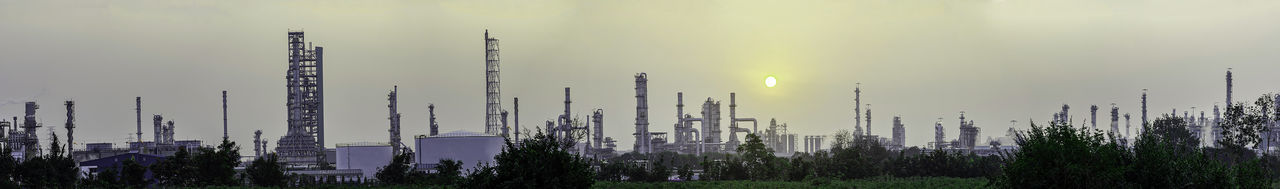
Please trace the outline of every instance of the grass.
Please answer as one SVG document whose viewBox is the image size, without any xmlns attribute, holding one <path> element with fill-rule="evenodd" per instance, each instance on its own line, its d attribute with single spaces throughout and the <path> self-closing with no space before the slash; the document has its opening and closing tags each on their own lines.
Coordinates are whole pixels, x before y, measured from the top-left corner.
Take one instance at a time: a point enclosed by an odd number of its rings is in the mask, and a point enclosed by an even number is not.
<svg viewBox="0 0 1280 189">
<path fill-rule="evenodd" d="M 591 188 L 629 189 L 633 188 L 637 189 L 660 188 L 993 188 L 987 185 L 988 181 L 984 178 L 961 178 L 939 177 L 914 177 L 906 178 L 878 177 L 874 178 L 849 180 L 835 180 L 817 179 L 791 182 L 787 181 L 702 181 L 680 182 L 609 182 L 599 181 Z"/>
</svg>

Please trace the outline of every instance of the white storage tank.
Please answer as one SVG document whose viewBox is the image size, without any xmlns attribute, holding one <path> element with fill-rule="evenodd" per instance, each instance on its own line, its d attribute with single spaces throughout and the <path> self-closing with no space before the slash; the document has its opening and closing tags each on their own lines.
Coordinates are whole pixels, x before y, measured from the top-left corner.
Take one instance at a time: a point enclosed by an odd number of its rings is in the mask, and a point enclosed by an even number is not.
<svg viewBox="0 0 1280 189">
<path fill-rule="evenodd" d="M 505 140 L 499 136 L 473 132 L 461 131 L 452 131 L 454 132 L 444 133 L 434 136 L 428 136 L 420 135 L 415 138 L 415 162 L 420 168 L 431 169 L 443 159 L 451 159 L 463 162 L 462 168 L 469 170 L 482 162 L 489 164 L 496 167 L 495 156 L 499 154 L 504 146 Z"/>
<path fill-rule="evenodd" d="M 365 142 L 363 143 L 352 143 L 338 144 L 336 151 L 336 169 L 359 169 L 366 178 L 374 178 L 377 171 L 390 163 L 393 157 L 391 145 L 385 143 Z"/>
</svg>

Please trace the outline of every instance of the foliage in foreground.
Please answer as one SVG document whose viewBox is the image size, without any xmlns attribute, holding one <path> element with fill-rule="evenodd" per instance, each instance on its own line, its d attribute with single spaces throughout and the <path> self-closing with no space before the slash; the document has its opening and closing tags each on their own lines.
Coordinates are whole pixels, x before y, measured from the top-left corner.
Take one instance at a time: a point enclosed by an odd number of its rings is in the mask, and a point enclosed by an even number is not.
<svg viewBox="0 0 1280 189">
<path fill-rule="evenodd" d="M 976 178 L 923 177 L 898 178 L 890 177 L 873 177 L 873 178 L 849 180 L 811 179 L 804 181 L 705 181 L 683 182 L 597 182 L 592 188 L 629 189 L 668 188 L 988 188 L 986 179 Z"/>
<path fill-rule="evenodd" d="M 573 140 L 562 140 L 554 136 L 538 132 L 532 137 L 524 139 L 519 143 L 507 141 L 506 146 L 500 154 L 495 157 L 497 166 L 479 165 L 471 171 L 463 187 L 468 188 L 503 188 L 508 187 L 531 188 L 546 188 L 550 187 L 565 188 L 583 188 L 590 187 L 595 181 L 595 174 L 587 160 L 568 151 L 574 146 Z"/>
<path fill-rule="evenodd" d="M 1085 128 L 1077 128 L 1064 124 L 1052 124 L 1046 127 L 1032 125 L 1032 129 L 1017 140 L 1022 149 L 1015 153 L 1004 169 L 1004 173 L 997 182 L 1001 187 L 1016 188 L 1186 188 L 1223 187 L 1262 188 L 1267 184 L 1266 172 L 1256 159 L 1239 162 L 1225 162 L 1211 159 L 1187 139 L 1189 135 L 1185 123 L 1181 118 L 1166 116 L 1145 127 L 1131 151 L 1120 145 L 1114 135 L 1105 138 L 1101 131 L 1091 131 Z"/>
</svg>

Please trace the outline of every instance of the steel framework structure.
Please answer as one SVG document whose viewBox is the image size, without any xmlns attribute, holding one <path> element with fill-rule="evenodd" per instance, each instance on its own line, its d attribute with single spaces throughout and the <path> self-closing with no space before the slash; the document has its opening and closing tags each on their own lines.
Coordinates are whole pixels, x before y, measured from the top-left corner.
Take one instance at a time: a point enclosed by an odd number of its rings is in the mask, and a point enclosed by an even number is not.
<svg viewBox="0 0 1280 189">
<path fill-rule="evenodd" d="M 305 43 L 303 32 L 288 32 L 288 68 L 286 77 L 288 118 L 288 133 L 278 141 L 277 152 L 285 163 L 302 166 L 316 165 L 324 160 L 324 135 L 323 74 L 323 47 L 315 47 Z"/>
<path fill-rule="evenodd" d="M 500 70 L 499 47 L 499 43 L 498 39 L 490 37 L 486 29 L 484 36 L 486 51 L 486 109 L 485 134 L 500 135 L 502 125 L 500 97 Z"/>
</svg>

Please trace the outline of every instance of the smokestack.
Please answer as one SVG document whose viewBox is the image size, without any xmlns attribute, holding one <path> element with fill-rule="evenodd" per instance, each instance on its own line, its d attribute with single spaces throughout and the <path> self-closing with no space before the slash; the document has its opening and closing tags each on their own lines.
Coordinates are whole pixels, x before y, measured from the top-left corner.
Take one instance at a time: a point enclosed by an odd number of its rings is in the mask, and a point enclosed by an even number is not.
<svg viewBox="0 0 1280 189">
<path fill-rule="evenodd" d="M 1232 93 L 1233 81 L 1231 69 L 1229 67 L 1226 76 L 1226 100 L 1228 107 L 1233 103 L 1232 98 Z"/>
<path fill-rule="evenodd" d="M 223 127 L 224 133 L 223 140 L 226 141 L 229 139 L 228 134 L 228 126 L 227 105 L 227 91 L 223 89 L 222 94 L 222 99 L 223 119 Z"/>
<path fill-rule="evenodd" d="M 67 115 L 66 124 L 65 126 L 67 130 L 67 145 L 66 143 L 67 153 L 68 157 L 70 157 L 73 151 L 74 141 L 74 133 L 73 131 L 75 127 L 74 124 L 74 101 L 65 101 L 66 111 Z"/>
<path fill-rule="evenodd" d="M 433 104 L 429 104 L 428 109 L 429 107 L 429 136 L 434 136 L 438 135 L 438 124 L 436 120 L 436 116 L 434 113 L 434 108 L 435 108 Z M 518 134 L 518 125 L 517 127 L 517 136 Z"/>
<path fill-rule="evenodd" d="M 683 106 L 684 108 L 683 99 L 683 92 L 677 92 L 677 122 L 675 125 L 676 137 L 676 144 L 679 145 L 676 149 L 684 148 L 685 143 L 689 137 L 689 130 L 685 128 L 683 117 L 684 119 L 684 115 Z"/>
<path fill-rule="evenodd" d="M 137 138 L 137 142 L 142 142 L 141 121 L 141 105 L 142 101 L 140 96 L 136 98 L 136 109 L 135 107 L 137 118 L 137 128 L 136 132 Z"/>
<path fill-rule="evenodd" d="M 1143 92 L 1141 98 L 1141 110 L 1142 116 L 1141 114 L 1142 124 L 1144 126 L 1149 125 L 1148 117 L 1147 112 L 1147 89 L 1143 89 Z"/>
</svg>

